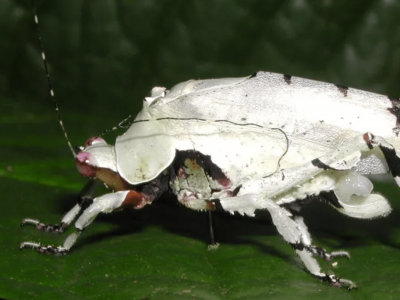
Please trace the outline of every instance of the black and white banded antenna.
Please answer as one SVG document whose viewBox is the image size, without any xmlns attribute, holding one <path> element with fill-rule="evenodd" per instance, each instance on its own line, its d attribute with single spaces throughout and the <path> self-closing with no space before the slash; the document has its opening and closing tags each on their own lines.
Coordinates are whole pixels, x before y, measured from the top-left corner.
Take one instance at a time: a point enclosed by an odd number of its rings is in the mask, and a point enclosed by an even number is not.
<svg viewBox="0 0 400 300">
<path fill-rule="evenodd" d="M 58 104 L 55 98 L 51 80 L 49 73 L 43 44 L 40 31 L 37 13 L 36 10 L 35 0 L 32 0 L 32 9 L 35 23 L 37 31 L 40 49 L 43 62 L 46 74 L 50 94 L 58 119 L 59 124 L 64 135 L 68 145 L 75 159 L 76 155 L 76 152 L 75 152 L 69 139 L 65 128 L 62 119 Z"/>
</svg>

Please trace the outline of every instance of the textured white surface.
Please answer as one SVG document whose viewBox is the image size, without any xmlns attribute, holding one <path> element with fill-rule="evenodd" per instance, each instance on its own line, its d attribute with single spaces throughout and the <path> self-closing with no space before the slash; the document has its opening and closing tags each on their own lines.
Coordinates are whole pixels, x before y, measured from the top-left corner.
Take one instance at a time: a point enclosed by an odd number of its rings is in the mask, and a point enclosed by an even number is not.
<svg viewBox="0 0 400 300">
<path fill-rule="evenodd" d="M 138 184 L 152 180 L 162 172 L 174 159 L 175 150 L 187 150 L 192 149 L 211 156 L 212 161 L 222 169 L 235 185 L 248 180 L 274 173 L 279 169 L 286 169 L 308 162 L 325 154 L 358 136 L 370 132 L 385 139 L 395 147 L 400 146 L 399 140 L 393 132 L 397 118 L 387 110 L 393 106 L 388 97 L 350 88 L 344 90 L 333 84 L 292 77 L 289 84 L 282 74 L 259 72 L 253 77 L 231 78 L 204 80 L 191 80 L 178 84 L 169 91 L 157 94 L 161 97 L 144 101 L 144 108 L 135 120 L 150 120 L 133 124 L 129 130 L 117 139 L 115 149 L 116 158 L 107 154 L 100 164 L 114 169 L 115 158 L 118 171 L 122 177 L 132 184 Z M 362 162 L 356 168 L 359 173 L 382 173 L 387 171 L 387 166 L 378 150 L 370 153 L 365 151 L 362 157 L 367 163 Z M 172 118 L 168 120 L 157 120 L 161 118 Z M 331 166 L 340 169 L 341 165 Z M 358 153 L 354 159 L 358 160 Z"/>
<path fill-rule="evenodd" d="M 130 183 L 135 185 L 150 181 L 155 178 L 172 163 L 177 150 L 194 150 L 210 157 L 213 163 L 218 166 L 230 181 L 230 190 L 242 186 L 237 197 L 231 197 L 227 194 L 213 195 L 200 181 L 207 184 L 207 177 L 199 176 L 191 178 L 200 180 L 198 185 L 192 181 L 191 187 L 201 186 L 200 190 L 187 189 L 178 180 L 171 186 L 182 203 L 194 209 L 204 209 L 207 205 L 202 199 L 220 198 L 222 206 L 226 211 L 252 215 L 256 209 L 266 208 L 271 198 L 279 204 L 286 203 L 325 191 L 334 190 L 337 184 L 336 193 L 345 208 L 343 213 L 366 218 L 387 214 L 390 210 L 383 197 L 370 195 L 373 185 L 364 177 L 357 177 L 355 172 L 363 174 L 387 174 L 388 167 L 379 148 L 370 150 L 363 135 L 369 131 L 387 146 L 400 147 L 399 140 L 393 130 L 396 125 L 396 116 L 389 111 L 393 104 L 388 97 L 332 84 L 260 71 L 255 75 L 246 77 L 203 80 L 191 80 L 178 84 L 168 91 L 157 86 L 152 92 L 152 97 L 145 98 L 142 111 L 136 116 L 136 121 L 125 134 L 116 139 L 115 154 L 107 147 L 102 155 L 103 167 L 116 164 L 119 174 Z M 100 147 L 95 145 L 85 150 L 98 154 Z M 354 178 L 351 185 L 346 185 L 343 176 Z M 324 165 L 334 170 L 324 171 Z M 314 165 L 317 158 L 321 166 Z"/>
</svg>

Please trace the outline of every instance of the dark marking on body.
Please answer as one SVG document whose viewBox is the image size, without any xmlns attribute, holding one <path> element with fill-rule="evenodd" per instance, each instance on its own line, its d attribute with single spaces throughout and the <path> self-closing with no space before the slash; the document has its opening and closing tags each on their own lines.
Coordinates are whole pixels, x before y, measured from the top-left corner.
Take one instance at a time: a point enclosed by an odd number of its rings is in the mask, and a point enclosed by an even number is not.
<svg viewBox="0 0 400 300">
<path fill-rule="evenodd" d="M 318 168 L 326 170 L 331 169 L 333 170 L 334 169 L 324 163 L 320 160 L 318 158 L 316 159 L 315 159 L 311 161 L 312 165 Z"/>
<path fill-rule="evenodd" d="M 294 250 L 297 250 L 301 251 L 305 249 L 314 256 L 317 256 L 326 260 L 327 261 L 332 261 L 335 256 L 327 252 L 325 249 L 311 245 L 305 245 L 301 242 L 297 243 L 290 243 L 290 244 Z"/>
<path fill-rule="evenodd" d="M 252 74 L 249 78 L 250 79 L 257 77 L 257 72 L 256 72 Z"/>
<path fill-rule="evenodd" d="M 294 201 L 288 203 L 284 203 L 280 205 L 282 207 L 289 211 L 293 216 L 300 216 L 300 212 L 302 208 L 306 206 L 314 200 L 317 199 L 317 196 L 313 195 L 309 195 L 311 196 L 308 196 L 304 199 L 298 199 Z"/>
<path fill-rule="evenodd" d="M 78 203 L 82 210 L 84 210 L 90 206 L 93 202 L 93 199 L 88 197 L 81 197 L 83 198 L 79 198 Z"/>
<path fill-rule="evenodd" d="M 363 136 L 363 138 L 365 142 L 369 149 L 373 149 L 375 147 L 371 144 L 374 142 L 374 137 L 371 133 L 371 137 L 368 133 L 365 133 Z"/>
<path fill-rule="evenodd" d="M 240 185 L 236 187 L 232 192 L 232 197 L 235 197 L 239 192 L 242 186 L 243 185 Z"/>
<path fill-rule="evenodd" d="M 311 202 L 318 201 L 330 204 L 331 205 L 338 209 L 343 208 L 340 204 L 336 196 L 333 191 L 322 191 L 317 195 L 309 195 L 304 199 L 298 199 L 292 202 L 281 204 L 280 206 L 286 209 L 292 213 L 292 215 L 296 216 L 300 216 L 300 213 L 301 209 L 311 203 Z"/>
<path fill-rule="evenodd" d="M 68 228 L 69 224 L 63 222 L 58 225 L 54 225 L 48 224 L 40 223 L 36 225 L 36 229 L 47 232 L 58 233 L 64 233 L 67 228 Z M 22 227 L 25 224 L 21 224 Z"/>
<path fill-rule="evenodd" d="M 284 74 L 283 77 L 284 77 L 284 81 L 289 85 L 291 84 L 291 80 L 292 76 L 290 75 Z"/>
<path fill-rule="evenodd" d="M 345 97 L 347 97 L 348 91 L 348 87 L 342 85 L 336 84 L 335 85 L 343 95 Z"/>
<path fill-rule="evenodd" d="M 298 243 L 290 243 L 290 245 L 294 250 L 298 250 L 300 251 L 304 249 L 305 248 L 306 248 L 304 244 L 300 242 Z"/>
<path fill-rule="evenodd" d="M 391 101 L 392 107 L 387 109 L 389 112 L 393 114 L 396 118 L 396 123 L 394 129 L 393 127 L 393 132 L 398 136 L 400 132 L 400 99 L 396 97 L 389 97 L 388 95 L 389 100 Z"/>
<path fill-rule="evenodd" d="M 157 177 L 151 181 L 138 185 L 129 187 L 129 191 L 130 190 L 126 196 L 124 202 L 115 211 L 123 209 L 127 207 L 132 207 L 135 209 L 140 209 L 149 204 L 154 200 L 161 197 L 169 188 L 169 172 L 164 171 Z"/>
<path fill-rule="evenodd" d="M 391 172 L 393 177 L 400 177 L 400 159 L 397 155 L 395 149 L 386 147 L 384 146 L 379 146 L 388 164 L 389 169 Z"/>
</svg>

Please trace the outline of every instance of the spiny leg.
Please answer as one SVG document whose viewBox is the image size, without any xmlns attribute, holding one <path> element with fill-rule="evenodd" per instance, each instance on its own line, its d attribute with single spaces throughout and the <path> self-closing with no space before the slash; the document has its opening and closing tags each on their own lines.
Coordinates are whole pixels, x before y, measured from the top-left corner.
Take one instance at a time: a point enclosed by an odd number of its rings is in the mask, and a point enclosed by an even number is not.
<svg viewBox="0 0 400 300">
<path fill-rule="evenodd" d="M 36 229 L 43 231 L 57 233 L 62 233 L 68 228 L 71 223 L 77 216 L 80 212 L 93 203 L 94 196 L 98 188 L 101 184 L 101 182 L 94 180 L 90 180 L 79 193 L 79 200 L 77 204 L 64 216 L 60 224 L 55 225 L 42 223 L 39 220 L 27 218 L 22 220 L 21 225 L 22 226 L 29 224 L 36 226 Z"/>
<path fill-rule="evenodd" d="M 377 147 L 388 149 L 389 153 L 386 158 L 390 164 L 400 166 L 400 160 L 394 151 L 393 147 L 380 137 L 375 137 L 369 133 L 365 133 L 342 145 L 330 152 L 312 161 L 299 166 L 277 172 L 262 178 L 247 181 L 243 183 L 236 197 L 228 197 L 210 200 L 210 202 L 220 205 L 222 209 L 231 213 L 236 212 L 242 213 L 252 216 L 255 210 L 264 208 L 268 209 L 272 217 L 273 222 L 279 232 L 288 243 L 295 247 L 297 253 L 310 273 L 319 279 L 328 282 L 333 286 L 339 287 L 346 286 L 350 289 L 357 287 L 352 281 L 323 273 L 319 264 L 313 256 L 319 256 L 329 261 L 337 256 L 350 257 L 346 251 L 340 251 L 329 253 L 323 249 L 313 246 L 307 229 L 303 221 L 299 218 L 296 220 L 291 213 L 271 200 L 276 197 L 294 187 L 299 186 L 325 170 L 348 171 L 352 169 L 359 161 L 362 152 L 371 150 L 372 148 Z M 389 158 L 395 162 L 390 163 Z M 371 197 L 376 197 L 371 193 Z"/>
<path fill-rule="evenodd" d="M 328 261 L 333 258 L 341 256 L 350 257 L 346 251 L 340 251 L 329 253 L 311 244 L 311 238 L 305 225 L 301 217 L 295 218 L 289 211 L 267 198 L 261 199 L 254 195 L 242 195 L 244 196 L 230 198 L 232 201 L 228 201 L 229 198 L 213 200 L 213 203 L 216 202 L 225 210 L 231 212 L 236 211 L 252 215 L 257 208 L 266 208 L 271 215 L 272 220 L 278 231 L 286 241 L 295 248 L 297 253 L 303 262 L 308 271 L 315 277 L 322 281 L 328 282 L 331 286 L 340 287 L 344 286 L 350 289 L 356 288 L 356 285 L 350 280 L 339 278 L 334 275 L 329 275 L 323 272 L 318 262 L 313 256 L 320 256 Z M 256 201 L 257 198 L 262 201 Z"/>
<path fill-rule="evenodd" d="M 296 252 L 301 259 L 308 270 L 311 274 L 319 280 L 329 283 L 332 287 L 341 287 L 345 286 L 349 290 L 357 288 L 356 284 L 350 280 L 339 278 L 335 275 L 331 274 L 331 275 L 321 272 L 320 266 L 316 260 L 308 250 L 304 249 L 302 250 L 296 250 Z"/>
<path fill-rule="evenodd" d="M 135 191 L 131 191 L 121 191 L 104 195 L 94 199 L 93 203 L 88 207 L 84 211 L 75 223 L 76 232 L 69 235 L 65 240 L 63 246 L 58 246 L 58 247 L 50 245 L 47 246 L 40 243 L 26 242 L 21 243 L 20 249 L 28 247 L 35 249 L 41 253 L 56 255 L 57 256 L 66 255 L 74 244 L 81 233 L 96 217 L 100 213 L 109 213 L 122 206 L 125 200 L 130 201 L 141 200 L 145 201 L 142 194 Z"/>
<path fill-rule="evenodd" d="M 312 275 L 321 280 L 327 282 L 331 285 L 337 287 L 345 286 L 349 289 L 355 288 L 356 286 L 352 281 L 345 279 L 341 279 L 334 275 L 329 275 L 323 272 L 318 262 L 313 256 L 317 255 L 319 256 L 318 252 L 313 251 L 316 247 L 311 244 L 311 239 L 307 229 L 301 217 L 295 217 L 287 210 L 269 199 L 265 199 L 265 206 L 271 214 L 272 220 L 278 231 L 288 243 L 290 243 L 296 250 L 296 252 L 302 260 L 307 269 Z M 346 256 L 347 252 L 341 251 L 334 254 L 330 253 L 330 257 L 341 256 Z M 322 257 L 323 253 L 321 253 Z"/>
<path fill-rule="evenodd" d="M 322 258 L 327 261 L 331 261 L 337 257 L 345 257 L 350 259 L 350 254 L 346 251 L 337 251 L 329 252 L 325 249 L 312 245 L 312 240 L 307 227 L 304 222 L 303 217 L 299 216 L 292 216 L 293 220 L 297 223 L 299 230 L 301 234 L 301 243 L 293 244 L 292 243 L 292 247 L 296 250 L 301 250 L 305 249 L 313 255 Z"/>
</svg>

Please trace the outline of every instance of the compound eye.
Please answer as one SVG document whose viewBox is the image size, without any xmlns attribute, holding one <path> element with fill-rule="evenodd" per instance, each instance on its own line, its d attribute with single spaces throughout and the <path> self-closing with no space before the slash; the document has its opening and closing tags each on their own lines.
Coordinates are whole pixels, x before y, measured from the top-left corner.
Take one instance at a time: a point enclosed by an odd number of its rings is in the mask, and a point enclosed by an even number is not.
<svg viewBox="0 0 400 300">
<path fill-rule="evenodd" d="M 84 145 L 85 149 L 86 148 L 95 144 L 104 143 L 106 144 L 106 141 L 103 139 L 99 137 L 92 137 L 87 140 L 86 141 Z"/>
</svg>

